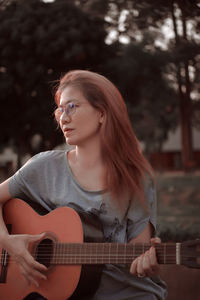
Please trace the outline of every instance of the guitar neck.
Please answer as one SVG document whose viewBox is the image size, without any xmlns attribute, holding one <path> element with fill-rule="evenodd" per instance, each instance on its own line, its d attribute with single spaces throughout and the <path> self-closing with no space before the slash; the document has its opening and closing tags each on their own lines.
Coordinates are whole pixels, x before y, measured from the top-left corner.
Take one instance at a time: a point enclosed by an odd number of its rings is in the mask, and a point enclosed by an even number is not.
<svg viewBox="0 0 200 300">
<path fill-rule="evenodd" d="M 68 243 L 66 244 L 62 243 L 54 244 L 54 248 L 53 252 L 51 256 L 51 264 L 57 265 L 62 264 L 126 264 L 130 264 L 134 259 L 148 250 L 152 246 L 149 244 L 129 244 L 107 243 Z M 181 264 L 181 253 L 180 255 L 181 243 L 164 243 L 162 244 L 156 244 L 155 246 L 158 263 L 163 264 Z M 41 255 L 45 255 L 43 251 Z"/>
</svg>

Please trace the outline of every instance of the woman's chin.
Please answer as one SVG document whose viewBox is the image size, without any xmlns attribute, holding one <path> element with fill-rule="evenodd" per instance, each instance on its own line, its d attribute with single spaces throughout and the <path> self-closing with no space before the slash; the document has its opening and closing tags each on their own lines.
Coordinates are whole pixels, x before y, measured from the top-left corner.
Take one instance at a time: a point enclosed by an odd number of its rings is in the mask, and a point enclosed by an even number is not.
<svg viewBox="0 0 200 300">
<path fill-rule="evenodd" d="M 66 139 L 68 138 L 65 139 L 67 144 L 71 146 L 75 146 L 77 144 L 75 142 L 70 139 Z"/>
</svg>

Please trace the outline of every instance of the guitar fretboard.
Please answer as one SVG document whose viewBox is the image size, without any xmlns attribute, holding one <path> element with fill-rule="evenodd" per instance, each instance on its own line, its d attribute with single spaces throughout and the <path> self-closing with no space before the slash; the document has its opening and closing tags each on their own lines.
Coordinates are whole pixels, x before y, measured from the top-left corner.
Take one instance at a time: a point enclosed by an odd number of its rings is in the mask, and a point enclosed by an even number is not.
<svg viewBox="0 0 200 300">
<path fill-rule="evenodd" d="M 129 264 L 137 257 L 149 249 L 152 246 L 148 244 L 129 244 L 107 243 L 66 243 L 56 243 L 53 248 L 53 252 L 50 257 L 51 264 L 57 265 L 62 264 L 95 264 Z M 160 264 L 173 264 L 180 263 L 180 250 L 179 252 L 180 245 L 179 243 L 175 244 L 166 243 L 168 244 L 155 244 L 157 259 Z M 48 253 L 45 252 L 45 247 L 39 256 L 48 256 Z"/>
</svg>

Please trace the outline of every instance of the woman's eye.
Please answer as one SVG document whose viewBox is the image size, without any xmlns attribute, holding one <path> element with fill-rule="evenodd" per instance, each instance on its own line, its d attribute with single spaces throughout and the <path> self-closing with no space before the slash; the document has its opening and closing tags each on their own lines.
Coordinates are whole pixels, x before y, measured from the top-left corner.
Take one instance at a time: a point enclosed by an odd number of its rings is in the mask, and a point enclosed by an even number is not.
<svg viewBox="0 0 200 300">
<path fill-rule="evenodd" d="M 68 106 L 70 109 L 75 107 L 75 104 L 73 103 L 69 103 Z"/>
</svg>

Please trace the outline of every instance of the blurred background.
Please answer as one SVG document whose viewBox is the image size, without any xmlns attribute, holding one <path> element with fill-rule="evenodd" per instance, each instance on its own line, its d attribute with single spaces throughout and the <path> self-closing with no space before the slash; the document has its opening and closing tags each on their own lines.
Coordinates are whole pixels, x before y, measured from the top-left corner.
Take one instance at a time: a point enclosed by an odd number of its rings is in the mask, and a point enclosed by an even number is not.
<svg viewBox="0 0 200 300">
<path fill-rule="evenodd" d="M 200 86 L 200 1 L 194 0 L 78 0 L 0 0 L 0 97 L 1 105 L 0 128 L 0 182 L 13 174 L 28 158 L 41 151 L 66 148 L 61 132 L 57 128 L 53 113 L 55 108 L 53 97 L 56 81 L 67 71 L 73 69 L 85 69 L 101 73 L 115 83 L 121 92 L 126 102 L 133 127 L 140 141 L 144 153 L 154 168 L 156 177 L 158 200 L 158 235 L 165 241 L 183 241 L 200 238 Z M 197 299 L 200 288 L 198 284 L 200 274 L 198 270 L 191 270 L 184 267 L 165 267 L 162 272 L 169 286 L 169 299 Z"/>
</svg>

